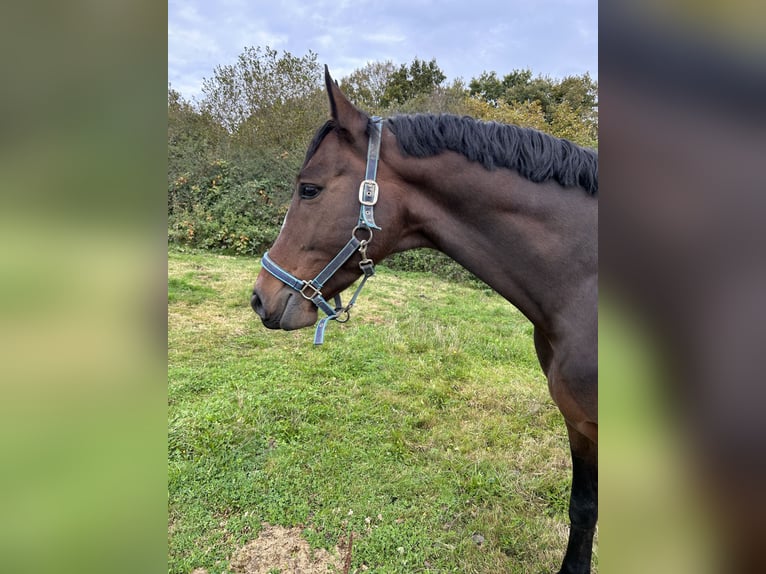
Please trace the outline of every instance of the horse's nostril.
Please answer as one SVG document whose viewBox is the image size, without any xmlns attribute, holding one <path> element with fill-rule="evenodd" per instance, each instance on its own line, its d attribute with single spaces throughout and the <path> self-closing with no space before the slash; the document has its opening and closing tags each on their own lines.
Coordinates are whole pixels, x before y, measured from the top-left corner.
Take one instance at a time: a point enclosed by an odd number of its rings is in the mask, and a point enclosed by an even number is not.
<svg viewBox="0 0 766 574">
<path fill-rule="evenodd" d="M 250 302 L 253 309 L 259 317 L 264 318 L 264 308 L 261 299 L 258 294 L 254 291 Z"/>
<path fill-rule="evenodd" d="M 256 290 L 254 290 L 250 301 L 251 306 L 266 327 L 270 329 L 280 329 L 280 316 L 273 317 L 269 317 L 265 306 L 260 296 Z"/>
</svg>

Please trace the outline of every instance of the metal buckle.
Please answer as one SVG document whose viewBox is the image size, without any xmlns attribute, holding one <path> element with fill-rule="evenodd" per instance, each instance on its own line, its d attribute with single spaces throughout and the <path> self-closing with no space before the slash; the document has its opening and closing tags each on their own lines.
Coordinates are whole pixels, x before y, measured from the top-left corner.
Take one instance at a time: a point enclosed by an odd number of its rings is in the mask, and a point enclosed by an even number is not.
<svg viewBox="0 0 766 574">
<path fill-rule="evenodd" d="M 362 205 L 369 206 L 374 206 L 378 200 L 379 186 L 375 180 L 366 179 L 361 182 L 359 189 L 359 201 Z"/>
<path fill-rule="evenodd" d="M 308 282 L 304 282 L 303 286 L 300 290 L 300 294 L 306 299 L 312 302 L 315 296 L 321 296 L 321 291 L 315 287 L 315 286 Z M 311 295 L 306 295 L 305 290 L 309 288 L 315 292 Z"/>
</svg>

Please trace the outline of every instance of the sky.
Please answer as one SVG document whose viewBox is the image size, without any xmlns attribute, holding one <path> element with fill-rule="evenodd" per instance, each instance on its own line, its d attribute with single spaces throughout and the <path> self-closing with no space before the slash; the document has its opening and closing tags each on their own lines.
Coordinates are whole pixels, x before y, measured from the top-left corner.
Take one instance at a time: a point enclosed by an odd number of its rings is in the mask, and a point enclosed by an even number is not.
<svg viewBox="0 0 766 574">
<path fill-rule="evenodd" d="M 533 73 L 556 78 L 587 73 L 598 80 L 597 37 L 597 0 L 231 0 L 168 0 L 168 82 L 189 101 L 201 99 L 202 78 L 212 78 L 216 66 L 233 64 L 246 47 L 265 46 L 300 57 L 311 51 L 316 52 L 318 64 L 327 64 L 333 77 L 338 80 L 371 62 L 392 61 L 395 65 L 408 64 L 415 58 L 427 61 L 434 59 L 449 83 L 458 78 L 468 82 L 485 71 L 495 71 L 500 78 L 515 69 L 530 69 Z"/>
</svg>

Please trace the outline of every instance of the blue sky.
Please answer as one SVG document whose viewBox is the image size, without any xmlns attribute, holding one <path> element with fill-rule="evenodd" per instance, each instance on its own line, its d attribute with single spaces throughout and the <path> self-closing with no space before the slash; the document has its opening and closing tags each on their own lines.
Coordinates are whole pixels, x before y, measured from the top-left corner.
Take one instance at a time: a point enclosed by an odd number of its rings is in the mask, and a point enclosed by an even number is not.
<svg viewBox="0 0 766 574">
<path fill-rule="evenodd" d="M 534 73 L 557 77 L 588 72 L 594 79 L 598 79 L 597 40 L 597 0 L 513 0 L 502 2 L 495 0 L 277 0 L 270 2 L 259 0 L 168 0 L 168 80 L 187 99 L 199 98 L 202 78 L 211 78 L 215 66 L 233 63 L 246 46 L 266 46 L 301 57 L 311 50 L 318 54 L 318 62 L 329 66 L 333 77 L 340 79 L 369 62 L 391 60 L 397 65 L 410 62 L 416 57 L 428 61 L 434 57 L 450 82 L 460 76 L 467 82 L 485 71 L 496 71 L 500 77 L 515 69 L 530 68 Z"/>
</svg>

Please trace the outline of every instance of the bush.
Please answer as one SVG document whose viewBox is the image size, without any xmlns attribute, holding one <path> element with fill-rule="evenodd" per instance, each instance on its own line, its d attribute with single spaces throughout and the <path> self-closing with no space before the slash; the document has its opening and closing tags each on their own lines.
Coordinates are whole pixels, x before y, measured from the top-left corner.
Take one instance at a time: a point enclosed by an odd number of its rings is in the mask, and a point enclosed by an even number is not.
<svg viewBox="0 0 766 574">
<path fill-rule="evenodd" d="M 289 192 L 284 185 L 267 180 L 257 180 L 241 181 L 244 177 L 241 170 L 232 170 L 227 162 L 216 160 L 195 175 L 183 175 L 170 185 L 168 197 L 168 242 L 172 243 L 242 255 L 261 255 L 276 237 L 287 209 L 287 201 L 279 198 L 289 197 Z"/>
<path fill-rule="evenodd" d="M 478 285 L 484 285 L 482 281 L 452 259 L 438 251 L 430 249 L 417 249 L 395 254 L 385 260 L 382 265 L 394 270 L 408 271 L 429 272 L 448 280 L 471 283 Z"/>
<path fill-rule="evenodd" d="M 224 253 L 253 256 L 260 256 L 268 249 L 277 236 L 286 213 L 292 191 L 286 175 L 292 164 L 300 161 L 296 154 L 283 154 L 265 158 L 243 157 L 233 166 L 229 162 L 217 159 L 201 166 L 197 173 L 185 173 L 170 183 L 168 194 L 168 243 L 172 244 L 219 251 Z M 392 255 L 383 264 L 394 270 L 431 272 L 445 279 L 480 284 L 480 280 L 448 257 L 434 250 L 422 249 Z M 280 181 L 253 178 L 267 167 L 273 172 L 275 164 L 279 166 L 286 178 Z"/>
</svg>

